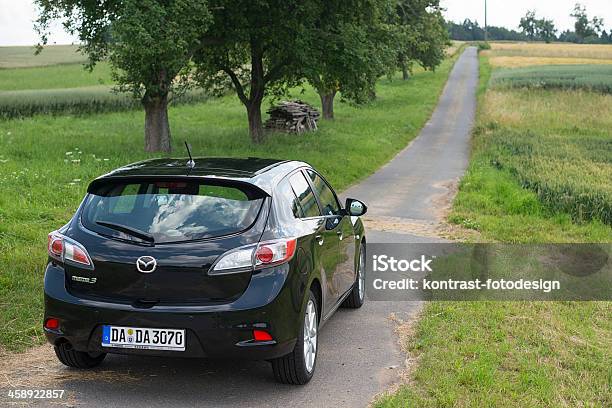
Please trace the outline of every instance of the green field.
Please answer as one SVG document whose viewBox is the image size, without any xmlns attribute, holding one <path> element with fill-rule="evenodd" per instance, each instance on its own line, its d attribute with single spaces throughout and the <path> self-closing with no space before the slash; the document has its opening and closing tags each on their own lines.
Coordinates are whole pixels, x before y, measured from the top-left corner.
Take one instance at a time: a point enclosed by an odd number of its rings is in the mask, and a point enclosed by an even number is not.
<svg viewBox="0 0 612 408">
<path fill-rule="evenodd" d="M 123 111 L 142 108 L 140 101 L 125 93 L 119 93 L 113 92 L 113 85 L 109 63 L 101 62 L 91 71 L 86 70 L 83 64 L 65 64 L 28 68 L 0 69 L 0 118 L 4 119 L 23 118 L 39 114 L 69 115 L 79 115 L 95 113 Z M 173 100 L 174 104 L 201 102 L 209 98 L 202 89 L 195 89 Z"/>
<path fill-rule="evenodd" d="M 40 89 L 0 92 L 0 119 L 24 118 L 41 114 L 64 115 L 68 114 L 75 115 L 81 115 L 95 113 L 123 111 L 133 109 L 142 109 L 141 101 L 126 94 L 113 92 L 112 87 L 103 85 L 87 87 L 54 89 Z M 203 90 L 197 89 L 188 92 L 178 98 L 172 100 L 172 104 L 196 103 L 207 100 L 209 96 Z"/>
<path fill-rule="evenodd" d="M 55 89 L 85 87 L 101 85 L 112 85 L 110 69 L 110 65 L 104 61 L 95 66 L 92 72 L 84 69 L 84 65 L 79 63 L 73 64 L 66 64 L 41 67 L 6 69 L 0 69 L 0 91 L 35 90 L 40 89 L 44 90 Z"/>
<path fill-rule="evenodd" d="M 68 64 L 85 63 L 88 59 L 77 51 L 78 46 L 72 45 L 50 45 L 44 47 L 40 54 L 34 56 L 36 49 L 32 46 L 20 46 L 0 47 L 0 69 L 5 68 L 18 68 L 44 66 L 63 64 Z"/>
<path fill-rule="evenodd" d="M 612 94 L 612 64 L 600 64 L 598 65 L 557 65 L 528 67 L 509 69 L 502 69 L 495 71 L 491 79 L 493 87 L 548 89 L 558 90 L 560 89 L 575 90 L 579 89 Z"/>
<path fill-rule="evenodd" d="M 481 58 L 482 85 L 478 120 L 474 135 L 473 145 L 474 151 L 470 166 L 462 182 L 450 219 L 466 227 L 478 230 L 485 239 L 513 242 L 609 242 L 612 238 L 610 223 L 612 216 L 612 145 L 612 95 L 583 91 L 523 89 L 490 89 L 484 92 L 490 73 L 486 58 Z"/>
<path fill-rule="evenodd" d="M 10 350 L 21 350 L 42 341 L 42 279 L 46 256 L 46 234 L 66 222 L 72 215 L 85 193 L 88 181 L 116 167 L 152 156 L 143 152 L 143 111 L 130 111 L 76 117 L 68 116 L 37 116 L 20 120 L 0 120 L 0 210 L 0 328 L 0 345 Z M 453 62 L 454 58 L 445 61 L 435 72 L 416 71 L 410 81 L 382 79 L 379 83 L 376 102 L 360 108 L 337 103 L 335 121 L 321 122 L 319 132 L 300 135 L 272 134 L 263 145 L 253 145 L 248 134 L 245 109 L 233 95 L 198 104 L 171 107 L 169 113 L 174 144 L 178 149 L 175 155 L 186 155 L 181 146 L 184 139 L 191 143 L 195 154 L 202 156 L 256 156 L 306 160 L 321 170 L 336 188 L 342 189 L 375 171 L 415 137 L 434 109 Z M 319 98 L 311 89 L 299 97 L 318 107 Z M 331 161 L 329 155 L 331 151 L 343 151 L 342 155 Z"/>
<path fill-rule="evenodd" d="M 612 242 L 612 228 L 604 222 L 610 219 L 610 185 L 612 170 L 612 95 L 580 90 L 488 88 L 491 69 L 487 57 L 481 57 L 481 72 L 477 121 L 473 136 L 473 151 L 470 165 L 462 181 L 449 220 L 478 232 L 476 240 L 525 243 L 530 242 Z M 381 397 L 375 407 L 466 407 L 470 406 L 511 407 L 551 406 L 558 407 L 603 407 L 612 405 L 612 302 L 432 302 L 426 306 L 419 321 L 403 342 L 413 361 L 417 361 L 410 374 L 410 381 L 395 393 Z"/>
</svg>

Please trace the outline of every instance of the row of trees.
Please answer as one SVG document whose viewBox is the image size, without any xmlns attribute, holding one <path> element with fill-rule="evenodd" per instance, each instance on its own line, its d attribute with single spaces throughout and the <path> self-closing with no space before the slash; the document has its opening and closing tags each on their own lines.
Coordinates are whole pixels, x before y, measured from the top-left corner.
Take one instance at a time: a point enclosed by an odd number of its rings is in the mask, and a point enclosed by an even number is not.
<svg viewBox="0 0 612 408">
<path fill-rule="evenodd" d="M 554 25 L 553 21 L 549 19 L 536 17 L 535 11 L 528 11 L 525 16 L 520 19 L 519 27 L 524 35 L 530 40 L 542 40 L 548 43 L 556 39 L 556 34 L 557 30 Z"/>
<path fill-rule="evenodd" d="M 264 97 L 286 95 L 291 88 L 309 82 L 320 95 L 324 118 L 332 119 L 335 95 L 357 104 L 367 102 L 375 96 L 377 78 L 401 69 L 407 79 L 414 63 L 433 70 L 442 61 L 448 37 L 438 0 L 140 0 L 36 0 L 40 11 L 36 25 L 44 45 L 49 24 L 60 19 L 67 30 L 80 38 L 82 51 L 89 57 L 89 68 L 104 59 L 110 61 L 119 90 L 128 92 L 141 100 L 145 110 L 145 150 L 150 151 L 171 151 L 171 140 L 167 109 L 171 100 L 197 85 L 213 93 L 223 93 L 232 88 L 246 109 L 251 139 L 257 143 L 264 139 L 261 109 Z"/>
<path fill-rule="evenodd" d="M 495 41 L 543 41 L 547 42 L 557 41 L 579 43 L 599 43 L 603 44 L 612 43 L 612 29 L 608 32 L 604 28 L 603 19 L 596 16 L 590 18 L 584 6 L 580 4 L 576 4 L 570 16 L 574 18 L 574 31 L 565 30 L 557 36 L 558 31 L 551 19 L 537 17 L 535 11 L 529 11 L 520 19 L 519 26 L 520 32 L 502 27 L 491 26 L 487 27 L 487 39 Z M 477 22 L 467 19 L 461 24 L 451 22 L 447 23 L 450 37 L 455 40 L 472 41 L 483 41 L 485 37 L 485 30 Z"/>
<path fill-rule="evenodd" d="M 519 27 L 525 36 L 530 40 L 542 40 L 548 43 L 554 40 L 579 43 L 612 43 L 612 35 L 607 33 L 604 27 L 604 23 L 602 18 L 596 16 L 589 18 L 585 6 L 577 3 L 570 15 L 575 20 L 574 25 L 574 31 L 567 30 L 563 32 L 557 37 L 556 34 L 557 30 L 554 25 L 553 21 L 545 18 L 537 18 L 534 11 L 528 11 L 525 16 L 520 19 Z"/>
<path fill-rule="evenodd" d="M 484 27 L 480 26 L 478 22 L 466 19 L 461 23 L 457 23 L 450 21 L 447 24 L 449 34 L 451 39 L 461 41 L 485 41 L 485 32 Z M 527 36 L 522 33 L 515 30 L 511 30 L 504 27 L 492 26 L 487 26 L 487 39 L 494 41 L 526 41 L 528 40 Z"/>
</svg>

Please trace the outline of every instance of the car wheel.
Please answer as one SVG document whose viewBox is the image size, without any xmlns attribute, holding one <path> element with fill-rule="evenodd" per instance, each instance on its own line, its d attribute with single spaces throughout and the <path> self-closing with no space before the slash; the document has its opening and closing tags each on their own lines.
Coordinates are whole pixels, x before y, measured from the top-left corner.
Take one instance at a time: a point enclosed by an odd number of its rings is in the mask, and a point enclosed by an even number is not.
<svg viewBox="0 0 612 408">
<path fill-rule="evenodd" d="M 302 321 L 302 326 L 293 352 L 271 361 L 274 374 L 277 381 L 281 383 L 288 384 L 303 385 L 310 381 L 315 370 L 318 347 L 318 324 L 317 301 L 313 293 L 310 291 Z"/>
<path fill-rule="evenodd" d="M 76 368 L 85 369 L 92 368 L 99 365 L 103 361 L 106 356 L 106 353 L 92 354 L 85 352 L 75 351 L 69 343 L 62 343 L 54 347 L 56 355 L 60 362 L 67 366 Z"/>
<path fill-rule="evenodd" d="M 350 293 L 341 306 L 348 308 L 359 308 L 363 305 L 365 298 L 365 246 L 363 243 L 360 245 L 359 256 L 359 261 L 356 279 L 352 289 Z"/>
</svg>

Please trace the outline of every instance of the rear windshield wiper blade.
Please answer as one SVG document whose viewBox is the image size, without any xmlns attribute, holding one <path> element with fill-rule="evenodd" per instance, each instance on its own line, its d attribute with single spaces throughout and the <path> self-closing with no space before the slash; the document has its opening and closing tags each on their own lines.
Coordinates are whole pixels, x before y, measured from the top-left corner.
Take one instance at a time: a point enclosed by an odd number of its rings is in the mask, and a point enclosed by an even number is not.
<svg viewBox="0 0 612 408">
<path fill-rule="evenodd" d="M 96 224 L 112 229 L 134 236 L 150 243 L 154 243 L 154 237 L 151 235 L 145 232 L 129 227 L 119 224 L 109 222 L 101 221 L 96 221 Z"/>
</svg>

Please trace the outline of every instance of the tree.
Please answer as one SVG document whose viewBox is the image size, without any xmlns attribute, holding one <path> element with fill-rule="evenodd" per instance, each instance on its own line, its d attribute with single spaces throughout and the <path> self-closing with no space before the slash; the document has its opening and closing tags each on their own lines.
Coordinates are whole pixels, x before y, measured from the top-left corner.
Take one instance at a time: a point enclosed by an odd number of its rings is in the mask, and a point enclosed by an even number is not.
<svg viewBox="0 0 612 408">
<path fill-rule="evenodd" d="M 389 22 L 394 28 L 396 39 L 396 46 L 397 64 L 402 71 L 404 79 L 408 79 L 413 63 L 417 62 L 426 69 L 435 69 L 442 61 L 444 57 L 444 50 L 449 44 L 448 32 L 442 14 L 442 10 L 439 4 L 439 0 L 396 0 L 394 9 L 389 17 Z"/>
<path fill-rule="evenodd" d="M 308 55 L 305 62 L 304 75 L 319 94 L 321 101 L 323 119 L 334 119 L 334 100 L 339 91 L 344 99 L 359 104 L 368 100 L 372 95 L 376 80 L 383 75 L 391 64 L 394 56 L 390 43 L 392 39 L 383 21 L 385 6 L 389 4 L 388 0 L 330 0 L 325 2 L 325 6 L 316 23 L 316 28 L 312 33 Z"/>
<path fill-rule="evenodd" d="M 250 135 L 255 144 L 263 141 L 264 136 L 261 112 L 261 106 L 264 96 L 270 94 L 278 96 L 286 93 L 289 88 L 300 83 L 302 79 L 301 75 L 314 25 L 323 6 L 323 2 L 312 0 L 301 1 L 297 0 L 286 1 L 280 0 L 210 0 L 209 4 L 213 17 L 213 22 L 207 35 L 210 46 L 204 47 L 195 55 L 198 81 L 207 89 L 217 92 L 223 92 L 229 87 L 233 88 L 247 111 Z"/>
<path fill-rule="evenodd" d="M 177 96 L 189 86 L 188 77 L 192 55 L 202 46 L 202 38 L 210 22 L 210 16 L 206 0 L 109 0 L 103 1 L 81 0 L 35 0 L 40 9 L 37 27 L 45 44 L 48 25 L 52 20 L 63 19 L 66 29 L 73 34 L 77 34 L 83 43 L 80 49 L 88 55 L 90 68 L 105 57 L 110 60 L 118 91 L 130 91 L 133 96 L 140 99 L 145 109 L 145 150 L 150 152 L 171 151 L 171 139 L 167 108 L 171 96 Z"/>
<path fill-rule="evenodd" d="M 535 14 L 535 11 L 527 11 L 526 15 L 520 19 L 519 27 L 522 31 L 532 42 L 535 38 L 537 33 L 537 22 Z"/>
<path fill-rule="evenodd" d="M 596 16 L 590 21 L 586 12 L 586 8 L 579 3 L 575 5 L 573 12 L 569 15 L 575 18 L 574 28 L 575 26 L 575 34 L 579 37 L 581 41 L 594 37 L 598 37 L 603 27 L 603 19 Z"/>
<path fill-rule="evenodd" d="M 536 20 L 536 26 L 537 36 L 543 40 L 547 43 L 549 43 L 556 38 L 556 34 L 557 30 L 554 25 L 553 20 L 543 18 Z"/>
</svg>

